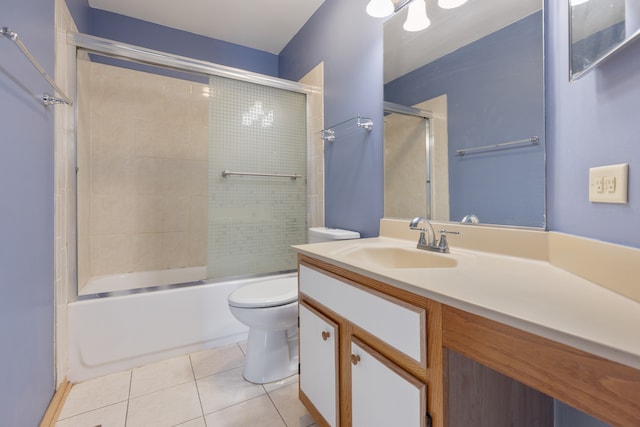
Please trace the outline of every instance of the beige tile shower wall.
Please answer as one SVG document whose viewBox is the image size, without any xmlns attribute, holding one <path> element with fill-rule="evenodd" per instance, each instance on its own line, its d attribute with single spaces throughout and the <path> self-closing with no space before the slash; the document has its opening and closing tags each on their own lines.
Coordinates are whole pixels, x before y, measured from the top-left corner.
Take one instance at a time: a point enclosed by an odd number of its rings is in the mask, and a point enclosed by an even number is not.
<svg viewBox="0 0 640 427">
<path fill-rule="evenodd" d="M 448 145 L 447 94 L 445 94 L 414 105 L 415 108 L 430 111 L 432 115 L 431 120 L 431 192 L 432 208 L 431 215 L 434 220 L 449 221 L 450 217 L 449 176 L 448 166 L 449 162 Z"/>
<path fill-rule="evenodd" d="M 323 63 L 320 63 L 299 81 L 300 83 L 312 86 L 318 89 L 309 95 L 307 154 L 307 223 L 308 227 L 313 227 L 324 226 L 324 148 L 322 140 L 319 135 L 320 131 L 324 128 L 323 101 Z"/>
<path fill-rule="evenodd" d="M 384 117 L 384 216 L 388 218 L 411 218 L 417 216 L 425 216 L 427 207 L 426 174 L 426 133 L 425 120 L 418 117 L 394 114 Z M 443 95 L 412 106 L 430 112 L 431 196 L 431 219 L 449 221 L 448 137 L 447 124 L 447 96 Z"/>
<path fill-rule="evenodd" d="M 425 216 L 427 203 L 426 198 L 426 133 L 425 120 L 421 118 L 396 114 L 385 116 L 384 134 L 384 216 L 390 218 Z"/>
<path fill-rule="evenodd" d="M 99 64 L 91 63 L 90 137 L 82 139 L 90 144 L 89 165 L 89 254 L 83 253 L 83 259 L 89 258 L 91 276 L 119 273 L 177 268 L 206 264 L 206 213 L 207 191 L 208 111 L 207 85 Z"/>
</svg>

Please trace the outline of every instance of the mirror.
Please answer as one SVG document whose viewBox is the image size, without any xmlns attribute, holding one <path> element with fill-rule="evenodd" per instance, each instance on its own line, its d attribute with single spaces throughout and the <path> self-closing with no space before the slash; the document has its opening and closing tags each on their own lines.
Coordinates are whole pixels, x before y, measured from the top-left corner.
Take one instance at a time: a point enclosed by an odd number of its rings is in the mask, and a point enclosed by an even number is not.
<svg viewBox="0 0 640 427">
<path fill-rule="evenodd" d="M 640 0 L 569 0 L 570 28 L 570 80 L 576 80 L 637 37 L 640 24 Z"/>
<path fill-rule="evenodd" d="M 434 220 L 459 222 L 475 214 L 480 223 L 512 226 L 545 227 L 544 73 L 543 56 L 543 23 L 542 0 L 495 0 L 469 1 L 456 9 L 441 9 L 435 0 L 427 0 L 427 12 L 432 24 L 421 32 L 406 32 L 402 27 L 407 14 L 405 7 L 384 23 L 384 106 L 393 105 L 425 112 L 425 117 L 391 108 L 385 111 L 385 216 L 406 218 L 429 215 Z M 414 167 L 421 160 L 420 167 Z"/>
</svg>

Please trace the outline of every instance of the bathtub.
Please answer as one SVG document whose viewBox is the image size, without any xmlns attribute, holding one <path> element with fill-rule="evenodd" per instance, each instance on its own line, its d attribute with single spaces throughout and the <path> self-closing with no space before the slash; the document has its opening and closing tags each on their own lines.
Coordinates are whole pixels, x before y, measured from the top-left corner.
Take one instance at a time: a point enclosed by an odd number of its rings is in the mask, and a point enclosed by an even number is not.
<svg viewBox="0 0 640 427">
<path fill-rule="evenodd" d="M 147 288 L 171 285 L 177 283 L 181 283 L 196 282 L 205 279 L 207 275 L 207 266 L 198 266 L 154 271 L 146 271 L 121 274 L 116 274 L 92 277 L 77 293 L 81 296 L 112 292 L 116 293 L 133 289 L 143 289 Z"/>
<path fill-rule="evenodd" d="M 227 300 L 228 294 L 244 284 L 260 281 L 296 277 L 296 272 L 265 277 L 210 283 L 205 282 L 197 285 L 76 301 L 68 305 L 69 360 L 68 379 L 73 383 L 192 352 L 229 344 L 245 340 L 249 329 L 236 320 L 229 311 Z"/>
</svg>

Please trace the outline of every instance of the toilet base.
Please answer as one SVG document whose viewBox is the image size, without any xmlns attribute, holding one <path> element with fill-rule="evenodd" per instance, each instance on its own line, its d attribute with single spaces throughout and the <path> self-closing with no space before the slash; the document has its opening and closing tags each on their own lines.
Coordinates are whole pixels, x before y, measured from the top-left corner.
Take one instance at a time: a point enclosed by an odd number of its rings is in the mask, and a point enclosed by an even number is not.
<svg viewBox="0 0 640 427">
<path fill-rule="evenodd" d="M 286 329 L 272 331 L 262 330 L 255 328 L 250 328 L 247 344 L 247 353 L 245 358 L 245 362 L 243 376 L 247 381 L 258 384 L 262 384 L 277 381 L 298 373 L 297 337 L 294 337 L 290 340 Z"/>
</svg>

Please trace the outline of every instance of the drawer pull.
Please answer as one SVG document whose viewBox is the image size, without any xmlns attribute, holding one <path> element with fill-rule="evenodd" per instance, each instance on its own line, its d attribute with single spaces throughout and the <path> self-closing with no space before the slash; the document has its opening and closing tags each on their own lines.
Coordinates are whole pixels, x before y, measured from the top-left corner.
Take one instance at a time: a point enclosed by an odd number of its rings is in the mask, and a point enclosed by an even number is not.
<svg viewBox="0 0 640 427">
<path fill-rule="evenodd" d="M 360 361 L 360 356 L 355 354 L 352 354 L 351 357 L 351 362 L 354 366 L 358 364 Z"/>
<path fill-rule="evenodd" d="M 323 341 L 327 341 L 330 336 L 331 336 L 330 332 L 326 331 L 322 331 L 322 337 Z"/>
</svg>

